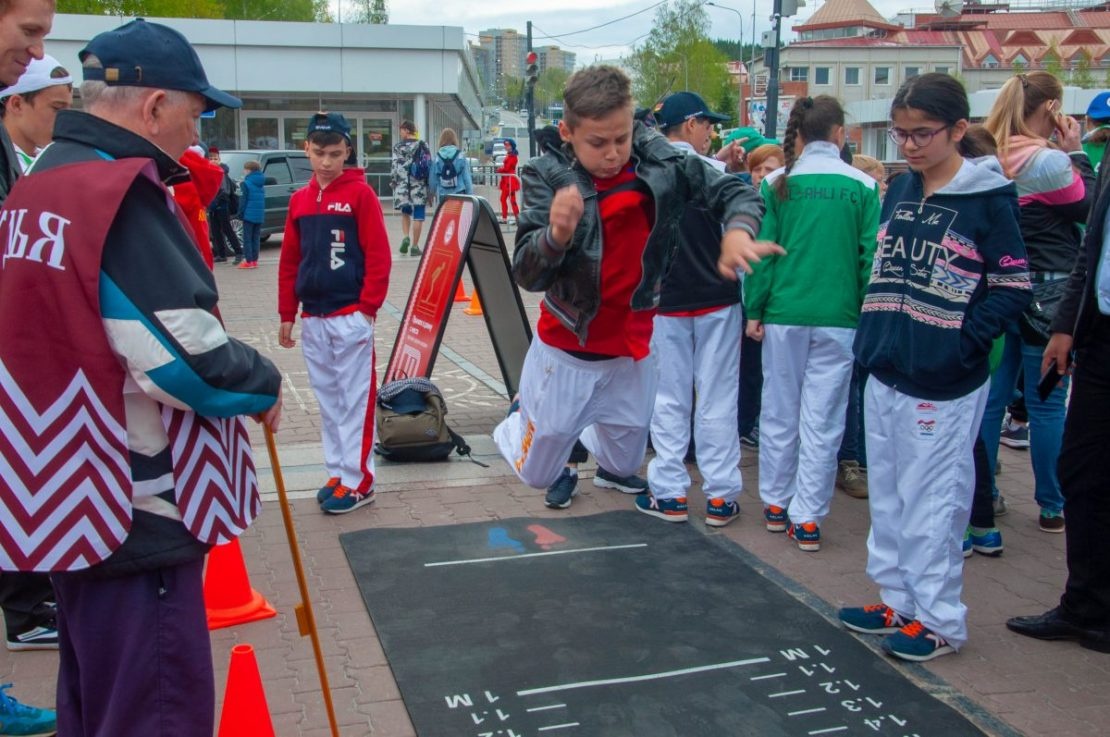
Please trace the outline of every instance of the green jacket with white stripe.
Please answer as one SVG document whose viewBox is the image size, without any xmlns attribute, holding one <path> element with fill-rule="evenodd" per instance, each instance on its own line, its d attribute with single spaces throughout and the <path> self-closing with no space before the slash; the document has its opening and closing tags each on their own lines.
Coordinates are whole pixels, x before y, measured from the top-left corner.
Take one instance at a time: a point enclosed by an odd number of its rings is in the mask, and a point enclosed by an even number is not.
<svg viewBox="0 0 1110 737">
<path fill-rule="evenodd" d="M 762 260 L 744 282 L 746 317 L 769 324 L 803 326 L 855 328 L 869 279 L 875 249 L 880 209 L 878 181 L 842 161 L 834 143 L 820 141 L 807 144 L 789 172 L 781 168 L 766 177 L 760 187 L 766 210 L 758 239 L 775 242 L 782 246 L 786 253 Z M 779 199 L 775 182 L 786 175 L 789 195 L 785 200 Z"/>
</svg>

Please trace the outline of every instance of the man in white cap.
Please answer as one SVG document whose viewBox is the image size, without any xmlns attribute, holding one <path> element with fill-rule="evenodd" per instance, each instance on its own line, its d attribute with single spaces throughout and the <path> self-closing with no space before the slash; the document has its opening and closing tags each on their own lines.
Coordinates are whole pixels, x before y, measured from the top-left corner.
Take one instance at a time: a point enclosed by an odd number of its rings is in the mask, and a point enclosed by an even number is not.
<svg viewBox="0 0 1110 737">
<path fill-rule="evenodd" d="M 69 72 L 52 56 L 44 55 L 42 59 L 33 60 L 16 83 L 0 91 L 0 112 L 6 131 L 11 139 L 22 173 L 26 173 L 38 152 L 50 143 L 57 112 L 71 107 L 73 98 L 72 85 L 73 79 Z"/>
</svg>

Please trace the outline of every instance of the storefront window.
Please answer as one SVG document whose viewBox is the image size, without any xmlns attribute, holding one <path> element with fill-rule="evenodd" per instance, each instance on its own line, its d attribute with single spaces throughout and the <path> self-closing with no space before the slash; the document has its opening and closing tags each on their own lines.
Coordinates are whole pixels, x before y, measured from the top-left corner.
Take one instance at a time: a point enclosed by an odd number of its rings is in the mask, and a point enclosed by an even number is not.
<svg viewBox="0 0 1110 737">
<path fill-rule="evenodd" d="M 246 148 L 253 150 L 271 150 L 279 148 L 278 118 L 272 118 L 252 117 L 247 119 L 247 135 Z"/>
</svg>

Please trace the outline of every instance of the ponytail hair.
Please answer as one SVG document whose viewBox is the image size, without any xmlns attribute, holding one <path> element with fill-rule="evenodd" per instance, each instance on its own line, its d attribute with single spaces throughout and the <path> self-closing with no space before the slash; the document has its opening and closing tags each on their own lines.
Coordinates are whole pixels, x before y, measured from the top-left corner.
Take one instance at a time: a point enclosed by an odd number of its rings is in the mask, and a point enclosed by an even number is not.
<svg viewBox="0 0 1110 737">
<path fill-rule="evenodd" d="M 796 141 L 799 132 L 805 142 L 829 141 L 834 128 L 838 126 L 844 127 L 845 113 L 838 99 L 827 94 L 814 97 L 797 98 L 791 110 L 783 138 L 783 147 L 785 169 L 782 175 L 774 183 L 776 195 L 781 202 L 789 198 L 787 178 L 797 158 Z"/>
<path fill-rule="evenodd" d="M 1005 168 L 1011 137 L 1019 135 L 1028 137 L 1041 138 L 1028 127 L 1027 121 L 1039 107 L 1047 101 L 1062 99 L 1063 89 L 1059 80 L 1053 74 L 1043 71 L 1034 71 L 1013 76 L 1004 84 L 984 124 L 997 143 L 999 157 Z"/>
</svg>

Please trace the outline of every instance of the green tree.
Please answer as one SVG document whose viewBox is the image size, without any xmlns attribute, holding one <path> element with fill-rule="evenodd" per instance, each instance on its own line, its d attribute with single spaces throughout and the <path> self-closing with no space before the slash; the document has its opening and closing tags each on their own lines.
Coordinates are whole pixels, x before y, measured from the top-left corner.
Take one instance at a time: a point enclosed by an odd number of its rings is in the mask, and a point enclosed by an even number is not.
<svg viewBox="0 0 1110 737">
<path fill-rule="evenodd" d="M 327 18 L 327 0 L 57 0 L 57 13 L 172 18 L 176 17 L 279 20 L 286 21 L 306 21 L 323 20 Z"/>
<path fill-rule="evenodd" d="M 728 128 L 738 126 L 738 120 L 739 92 L 730 76 L 721 88 L 718 96 L 716 100 L 715 112 L 730 115 L 730 120 L 722 123 L 723 127 Z"/>
<path fill-rule="evenodd" d="M 569 75 L 567 71 L 561 68 L 549 67 L 540 74 L 534 89 L 534 99 L 535 109 L 539 112 L 547 110 L 551 104 L 558 102 L 562 99 L 562 93 Z"/>
<path fill-rule="evenodd" d="M 1080 53 L 1080 57 L 1076 63 L 1075 69 L 1072 75 L 1072 83 L 1076 86 L 1086 89 L 1094 88 L 1096 84 L 1091 71 L 1093 58 L 1091 53 L 1086 48 L 1082 48 Z"/>
<path fill-rule="evenodd" d="M 374 24 L 387 24 L 389 15 L 385 0 L 359 0 L 358 11 L 355 16 L 355 22 Z"/>
<path fill-rule="evenodd" d="M 1049 45 L 1048 49 L 1042 58 L 1042 64 L 1045 71 L 1051 74 L 1061 81 L 1064 79 L 1064 69 L 1061 60 L 1060 52 L 1057 44 L 1054 39 Z"/>
<path fill-rule="evenodd" d="M 633 73 L 634 95 L 642 106 L 651 106 L 670 92 L 685 89 L 697 92 L 708 99 L 716 99 L 724 81 L 728 78 L 726 63 L 729 59 L 708 38 L 709 21 L 707 13 L 699 0 L 674 0 L 657 8 L 652 30 L 643 44 L 636 47 L 626 61 Z"/>
</svg>

